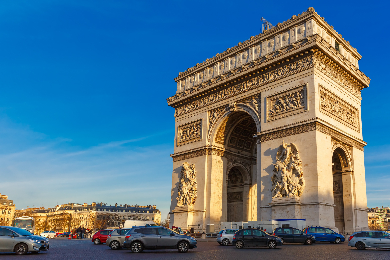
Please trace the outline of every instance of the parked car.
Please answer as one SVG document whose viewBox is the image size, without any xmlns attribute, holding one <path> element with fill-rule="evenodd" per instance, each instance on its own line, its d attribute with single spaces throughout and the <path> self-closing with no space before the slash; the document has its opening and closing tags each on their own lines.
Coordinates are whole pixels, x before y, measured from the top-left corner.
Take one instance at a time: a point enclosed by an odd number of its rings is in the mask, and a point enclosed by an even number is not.
<svg viewBox="0 0 390 260">
<path fill-rule="evenodd" d="M 345 241 L 345 237 L 342 235 L 335 232 L 331 229 L 330 228 L 318 227 L 310 227 L 303 229 L 305 234 L 314 236 L 316 241 L 321 242 L 329 242 L 338 244 Z"/>
<path fill-rule="evenodd" d="M 100 245 L 98 244 L 106 243 L 108 236 L 113 230 L 111 229 L 106 229 L 104 230 L 100 230 L 93 235 L 92 238 L 92 243 L 93 241 L 95 245 Z"/>
<path fill-rule="evenodd" d="M 236 229 L 225 229 L 220 231 L 217 236 L 217 242 L 221 245 L 226 246 L 233 243 L 233 239 L 234 234 L 239 230 Z"/>
<path fill-rule="evenodd" d="M 197 240 L 189 236 L 183 235 L 178 234 L 166 228 L 159 226 L 145 226 L 143 227 L 135 227 L 130 230 L 127 234 L 123 246 L 125 248 L 130 248 L 133 253 L 139 253 L 146 249 L 178 249 L 179 252 L 183 253 L 188 252 L 189 249 L 197 248 Z"/>
<path fill-rule="evenodd" d="M 283 243 L 302 243 L 307 245 L 311 245 L 316 242 L 315 241 L 315 237 L 313 235 L 309 235 L 304 233 L 300 230 L 295 228 L 290 227 L 286 228 L 276 228 L 274 231 L 273 235 L 277 236 L 282 239 Z"/>
<path fill-rule="evenodd" d="M 56 236 L 56 232 L 54 231 L 45 231 L 41 233 L 40 236 L 43 237 L 50 238 L 54 238 Z"/>
<path fill-rule="evenodd" d="M 70 237 L 68 236 L 72 233 L 70 232 L 63 232 L 61 235 L 61 237 Z"/>
<path fill-rule="evenodd" d="M 359 231 L 361 232 L 356 232 L 352 234 L 349 238 L 348 246 L 355 247 L 360 250 L 364 250 L 366 248 L 385 248 L 390 249 L 390 233 L 383 231 Z"/>
<path fill-rule="evenodd" d="M 37 253 L 40 251 L 45 251 L 49 249 L 49 240 L 40 236 L 35 236 L 26 230 L 19 228 L 7 226 L 0 226 L 0 252 L 14 252 L 19 255 L 25 254 L 31 252 Z"/>
<path fill-rule="evenodd" d="M 233 237 L 233 244 L 237 247 L 235 248 L 241 249 L 245 247 L 252 247 L 267 246 L 271 249 L 275 249 L 278 246 L 284 245 L 282 241 L 279 237 L 271 235 L 261 230 L 257 229 L 243 229 L 238 231 L 237 231 Z"/>
<path fill-rule="evenodd" d="M 111 249 L 116 250 L 121 248 L 122 247 L 125 240 L 126 234 L 130 229 L 129 228 L 127 229 L 116 229 L 111 232 L 108 236 L 106 243 Z"/>
</svg>

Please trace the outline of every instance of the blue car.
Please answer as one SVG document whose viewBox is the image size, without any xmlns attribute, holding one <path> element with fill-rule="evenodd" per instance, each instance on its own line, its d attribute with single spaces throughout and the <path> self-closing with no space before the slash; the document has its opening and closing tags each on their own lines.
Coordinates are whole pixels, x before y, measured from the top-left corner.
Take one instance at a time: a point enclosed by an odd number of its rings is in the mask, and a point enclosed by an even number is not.
<svg viewBox="0 0 390 260">
<path fill-rule="evenodd" d="M 305 234 L 314 236 L 316 241 L 319 242 L 329 242 L 338 244 L 345 241 L 345 237 L 343 235 L 339 234 L 328 228 L 320 227 L 309 227 L 303 230 Z"/>
</svg>

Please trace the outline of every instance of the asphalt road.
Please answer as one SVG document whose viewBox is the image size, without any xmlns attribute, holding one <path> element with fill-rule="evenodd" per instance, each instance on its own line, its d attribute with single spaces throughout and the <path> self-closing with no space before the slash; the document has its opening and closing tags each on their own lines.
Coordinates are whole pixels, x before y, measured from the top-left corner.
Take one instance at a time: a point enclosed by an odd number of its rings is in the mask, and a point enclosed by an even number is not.
<svg viewBox="0 0 390 260">
<path fill-rule="evenodd" d="M 177 250 L 145 250 L 144 252 L 136 254 L 128 250 L 111 250 L 107 245 L 95 245 L 89 240 L 69 240 L 61 238 L 50 239 L 50 250 L 46 252 L 42 252 L 36 255 L 30 254 L 24 256 L 20 256 L 12 254 L 0 253 L 0 260 L 7 259 L 105 259 L 187 259 L 238 259 L 242 260 L 249 259 L 258 259 L 262 258 L 271 259 L 280 259 L 284 260 L 293 259 L 368 259 L 390 259 L 390 250 L 379 250 L 371 249 L 359 251 L 354 248 L 348 247 L 346 242 L 341 244 L 317 243 L 312 245 L 286 244 L 276 249 L 260 248 L 243 249 L 239 250 L 232 246 L 221 246 L 216 242 L 198 242 L 198 248 L 191 250 L 187 253 L 178 253 Z"/>
</svg>

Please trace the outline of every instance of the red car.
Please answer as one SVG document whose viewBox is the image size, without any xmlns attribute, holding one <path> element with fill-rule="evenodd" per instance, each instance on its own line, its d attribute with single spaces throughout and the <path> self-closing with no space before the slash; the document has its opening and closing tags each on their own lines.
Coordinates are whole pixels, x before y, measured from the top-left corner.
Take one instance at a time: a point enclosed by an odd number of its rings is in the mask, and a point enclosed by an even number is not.
<svg viewBox="0 0 390 260">
<path fill-rule="evenodd" d="M 108 235 L 113 231 L 110 229 L 106 229 L 104 230 L 100 230 L 94 234 L 92 238 L 92 242 L 96 245 L 100 244 L 105 243 L 108 237 Z"/>
</svg>

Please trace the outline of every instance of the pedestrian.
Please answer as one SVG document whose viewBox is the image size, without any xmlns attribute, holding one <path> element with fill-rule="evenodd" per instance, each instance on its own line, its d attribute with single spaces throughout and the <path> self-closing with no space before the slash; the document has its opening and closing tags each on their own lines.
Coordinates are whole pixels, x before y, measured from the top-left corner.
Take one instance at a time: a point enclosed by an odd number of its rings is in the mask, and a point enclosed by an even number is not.
<svg viewBox="0 0 390 260">
<path fill-rule="evenodd" d="M 77 238 L 80 239 L 81 237 L 81 226 L 76 230 L 77 234 Z"/>
</svg>

